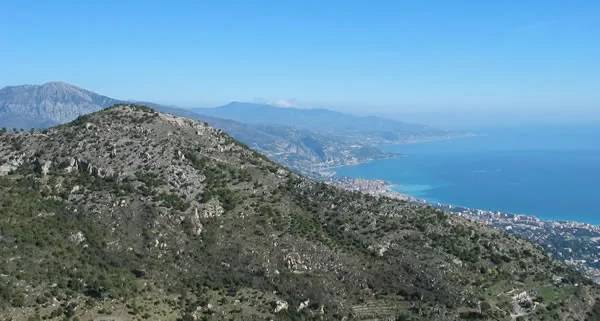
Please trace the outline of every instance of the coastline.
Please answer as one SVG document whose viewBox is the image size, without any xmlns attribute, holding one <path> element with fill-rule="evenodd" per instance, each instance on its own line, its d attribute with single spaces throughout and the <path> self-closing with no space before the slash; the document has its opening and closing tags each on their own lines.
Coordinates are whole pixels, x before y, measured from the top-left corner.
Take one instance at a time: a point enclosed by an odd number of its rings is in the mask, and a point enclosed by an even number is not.
<svg viewBox="0 0 600 321">
<path fill-rule="evenodd" d="M 522 237 L 541 246 L 548 255 L 580 271 L 594 282 L 600 285 L 600 225 L 573 220 L 542 219 L 535 215 L 518 213 L 506 211 L 485 210 L 427 200 L 395 189 L 396 184 L 383 179 L 366 179 L 355 177 L 342 177 L 337 174 L 339 168 L 364 164 L 379 160 L 405 157 L 400 152 L 388 157 L 367 159 L 362 161 L 323 167 L 318 173 L 318 178 L 328 183 L 347 190 L 356 191 L 376 196 L 393 198 L 406 201 L 429 205 L 452 215 L 460 216 L 472 221 L 487 225 L 500 231 Z M 467 137 L 480 136 L 473 134 L 423 141 L 419 141 L 382 145 L 382 146 L 405 145 Z"/>
<path fill-rule="evenodd" d="M 405 184 L 400 177 L 395 177 L 392 182 L 385 173 L 372 176 L 366 173 L 367 177 L 358 172 L 349 171 L 349 174 L 341 174 L 349 177 L 371 179 L 385 180 L 388 185 L 386 189 L 405 196 L 416 201 L 422 201 L 431 205 L 445 207 L 468 208 L 474 210 L 479 210 L 531 217 L 535 218 L 542 221 L 550 222 L 569 223 L 594 226 L 600 226 L 600 222 L 588 211 L 579 209 L 577 210 L 563 209 L 560 211 L 556 210 L 547 212 L 542 209 L 522 208 L 507 206 L 502 203 L 494 203 L 489 206 L 480 202 L 471 203 L 470 205 L 463 205 L 471 202 L 465 201 L 462 202 L 458 201 L 454 202 L 451 198 L 443 198 L 429 197 L 425 200 L 426 194 L 420 192 L 440 186 L 445 186 L 443 182 L 431 183 L 421 183 Z M 478 137 L 485 137 L 490 135 L 484 134 L 467 133 L 465 134 L 438 138 L 418 140 L 407 142 L 378 145 L 378 147 L 392 154 L 388 157 L 375 157 L 356 162 L 350 162 L 322 167 L 322 175 L 318 175 L 322 179 L 327 179 L 331 180 L 340 177 L 340 169 L 346 168 L 358 167 L 383 160 L 401 159 L 408 156 L 402 149 L 387 151 L 387 147 L 410 145 L 424 143 L 456 140 L 461 138 Z M 395 170 L 388 166 L 387 170 Z M 550 202 L 540 201 L 540 203 L 546 203 Z M 575 215 L 578 213 L 584 213 L 581 215 Z"/>
<path fill-rule="evenodd" d="M 325 182 L 332 182 L 341 186 L 348 186 L 348 188 L 357 191 L 364 191 L 365 187 L 357 186 L 352 187 L 351 184 L 355 184 L 368 185 L 368 182 L 373 182 L 372 186 L 378 186 L 380 189 L 370 191 L 369 194 L 383 196 L 394 195 L 399 198 L 425 204 L 438 208 L 454 212 L 459 211 L 465 211 L 476 212 L 480 214 L 490 214 L 499 215 L 522 218 L 526 220 L 547 223 L 570 224 L 574 226 L 578 226 L 591 228 L 600 233 L 600 224 L 595 224 L 572 220 L 548 219 L 544 219 L 532 214 L 520 213 L 498 210 L 490 210 L 474 208 L 466 206 L 446 203 L 429 201 L 407 193 L 398 191 L 393 187 L 397 185 L 382 179 L 369 179 L 353 177 L 337 177 L 334 175 L 326 178 Z M 342 165 L 345 166 L 354 166 L 352 165 Z"/>
<path fill-rule="evenodd" d="M 527 214 L 520 214 L 508 211 L 485 210 L 433 201 L 429 201 L 409 193 L 399 191 L 394 187 L 398 185 L 383 179 L 366 179 L 355 177 L 343 177 L 338 175 L 338 169 L 347 166 L 355 166 L 385 159 L 391 159 L 405 157 L 402 153 L 395 153 L 387 157 L 378 157 L 355 162 L 348 162 L 331 166 L 324 166 L 316 173 L 315 177 L 328 183 L 350 191 L 357 191 L 375 196 L 388 197 L 406 201 L 429 205 L 452 215 L 456 215 L 529 240 L 541 246 L 548 255 L 578 270 L 595 282 L 600 284 L 600 225 L 573 220 L 542 219 L 535 215 Z M 480 136 L 480 135 L 471 134 L 458 136 L 390 144 L 380 146 L 406 145 Z"/>
<path fill-rule="evenodd" d="M 366 158 L 361 160 L 349 161 L 340 164 L 330 165 L 323 164 L 321 165 L 317 165 L 318 168 L 311 173 L 315 178 L 326 179 L 330 179 L 336 176 L 336 169 L 348 166 L 355 166 L 369 163 L 374 161 L 399 158 L 405 156 L 404 154 L 395 152 L 386 151 L 387 156 L 381 157 Z M 395 142 L 382 143 L 375 145 L 379 147 L 406 145 L 435 142 L 457 139 L 482 136 L 480 134 L 479 134 L 469 132 L 460 134 L 435 137 L 412 139 Z"/>
<path fill-rule="evenodd" d="M 379 197 L 388 197 L 432 206 L 452 215 L 456 215 L 494 228 L 498 230 L 525 238 L 542 246 L 548 255 L 569 265 L 580 271 L 596 283 L 600 284 L 600 225 L 575 221 L 555 220 L 544 220 L 535 216 L 498 211 L 483 210 L 428 201 L 411 195 L 394 191 L 393 184 L 384 180 L 377 180 L 346 177 L 338 177 L 332 176 L 325 182 L 347 190 L 360 192 Z"/>
</svg>

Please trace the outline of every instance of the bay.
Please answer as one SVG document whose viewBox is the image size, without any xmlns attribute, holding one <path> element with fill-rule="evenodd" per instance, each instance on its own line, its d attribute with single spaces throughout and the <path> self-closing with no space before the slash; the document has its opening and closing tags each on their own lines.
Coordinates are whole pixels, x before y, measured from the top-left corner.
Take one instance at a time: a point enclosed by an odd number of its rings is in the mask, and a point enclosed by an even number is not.
<svg viewBox="0 0 600 321">
<path fill-rule="evenodd" d="M 530 127 L 490 129 L 475 136 L 449 140 L 405 145 L 381 146 L 387 150 L 402 155 L 393 159 L 376 160 L 368 163 L 338 168 L 335 173 L 339 176 L 372 179 L 382 179 L 391 183 L 396 191 L 429 201 L 481 209 L 531 215 L 550 220 L 571 220 L 600 225 L 600 126 L 561 126 L 557 127 Z"/>
</svg>

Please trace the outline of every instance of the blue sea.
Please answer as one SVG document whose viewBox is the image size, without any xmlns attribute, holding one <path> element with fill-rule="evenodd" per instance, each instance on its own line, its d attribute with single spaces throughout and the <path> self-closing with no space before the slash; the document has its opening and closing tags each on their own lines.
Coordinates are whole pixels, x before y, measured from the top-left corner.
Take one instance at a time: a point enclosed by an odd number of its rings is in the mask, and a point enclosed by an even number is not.
<svg viewBox="0 0 600 321">
<path fill-rule="evenodd" d="M 341 167 L 336 171 L 339 176 L 385 180 L 391 183 L 396 191 L 429 201 L 482 209 L 532 215 L 549 220 L 570 220 L 600 225 L 600 127 L 585 126 L 567 127 L 555 127 L 505 128 L 489 130 L 477 134 L 477 136 L 425 143 L 402 145 L 382 146 L 386 150 L 401 154 L 397 158 L 373 161 L 362 165 Z"/>
</svg>

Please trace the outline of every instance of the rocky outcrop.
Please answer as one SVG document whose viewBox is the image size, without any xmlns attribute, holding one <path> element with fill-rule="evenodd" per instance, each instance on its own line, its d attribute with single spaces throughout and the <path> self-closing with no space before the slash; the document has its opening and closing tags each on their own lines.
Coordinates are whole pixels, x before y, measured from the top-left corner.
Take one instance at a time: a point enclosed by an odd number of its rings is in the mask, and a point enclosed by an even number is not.
<svg viewBox="0 0 600 321">
<path fill-rule="evenodd" d="M 19 157 L 17 158 L 8 158 L 0 159 L 0 176 L 4 176 L 7 175 L 21 166 L 24 162 L 23 157 Z"/>
<path fill-rule="evenodd" d="M 284 311 L 288 309 L 289 305 L 286 301 L 282 300 L 277 300 L 275 303 L 274 313 L 278 313 Z"/>
</svg>

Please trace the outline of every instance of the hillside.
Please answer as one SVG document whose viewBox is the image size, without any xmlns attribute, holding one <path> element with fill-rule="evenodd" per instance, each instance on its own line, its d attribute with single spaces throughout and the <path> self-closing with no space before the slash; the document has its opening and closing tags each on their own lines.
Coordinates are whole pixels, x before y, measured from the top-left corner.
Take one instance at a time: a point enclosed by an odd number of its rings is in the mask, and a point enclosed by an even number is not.
<svg viewBox="0 0 600 321">
<path fill-rule="evenodd" d="M 278 163 L 307 175 L 319 177 L 328 172 L 332 167 L 366 162 L 375 159 L 394 157 L 392 153 L 385 152 L 376 147 L 361 143 L 350 142 L 338 136 L 321 134 L 308 130 L 288 126 L 276 125 L 250 124 L 242 123 L 237 121 L 198 114 L 192 111 L 176 108 L 154 105 L 155 109 L 169 113 L 206 122 L 213 127 L 221 129 L 231 136 L 247 145 L 251 148 L 262 153 Z"/>
<path fill-rule="evenodd" d="M 51 82 L 41 85 L 31 85 L 11 86 L 0 89 L 0 127 L 21 128 L 43 128 L 67 122 L 72 120 L 83 114 L 94 112 L 119 102 L 120 101 L 62 82 Z"/>
<path fill-rule="evenodd" d="M 233 140 L 223 132 L 199 122 L 155 112 L 142 106 L 120 105 L 78 119 L 40 134 L 3 134 L 0 138 L 0 261 L 0 315 L 7 320 L 94 320 L 373 320 L 510 320 L 519 317 L 529 320 L 597 320 L 600 315 L 600 289 L 569 268 L 548 258 L 541 249 L 526 241 L 422 205 L 343 191 L 296 175 Z"/>
</svg>

